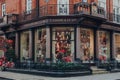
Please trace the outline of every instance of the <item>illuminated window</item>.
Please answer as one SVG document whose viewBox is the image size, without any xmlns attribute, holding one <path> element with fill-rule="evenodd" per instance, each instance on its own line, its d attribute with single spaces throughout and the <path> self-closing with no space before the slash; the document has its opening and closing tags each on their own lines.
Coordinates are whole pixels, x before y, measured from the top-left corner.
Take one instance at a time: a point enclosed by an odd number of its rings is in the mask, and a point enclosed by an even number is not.
<svg viewBox="0 0 120 80">
<path fill-rule="evenodd" d="M 94 46 L 93 38 L 94 40 L 93 31 L 94 30 L 82 28 L 80 30 L 80 45 L 81 59 L 84 63 L 85 62 L 93 61 L 94 59 L 94 51 L 93 46 L 94 48 L 93 44 Z"/>
<path fill-rule="evenodd" d="M 62 28 L 58 27 L 60 28 L 53 28 L 52 35 L 53 35 L 52 38 L 52 48 L 53 58 L 54 62 L 62 62 L 60 61 L 68 62 L 72 62 L 73 57 L 74 53 L 74 28 L 69 27 L 69 28 L 64 27 Z"/>
<path fill-rule="evenodd" d="M 99 33 L 98 43 L 99 47 L 98 45 L 99 53 L 98 55 L 99 59 L 99 60 L 103 61 L 107 61 L 110 57 L 110 33 L 106 31 L 99 31 L 98 35 Z"/>
<path fill-rule="evenodd" d="M 39 63 L 43 63 L 45 61 L 46 49 L 46 28 L 39 28 L 35 30 L 35 61 Z"/>
</svg>

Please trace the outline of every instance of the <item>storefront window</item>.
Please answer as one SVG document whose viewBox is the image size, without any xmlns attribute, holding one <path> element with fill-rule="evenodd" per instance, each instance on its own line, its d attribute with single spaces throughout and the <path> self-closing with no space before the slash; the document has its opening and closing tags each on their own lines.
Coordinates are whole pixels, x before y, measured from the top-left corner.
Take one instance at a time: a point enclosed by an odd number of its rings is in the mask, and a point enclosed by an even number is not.
<svg viewBox="0 0 120 80">
<path fill-rule="evenodd" d="M 21 41 L 20 39 L 21 43 L 20 41 L 20 46 L 21 54 L 20 52 L 21 61 L 24 61 L 30 58 L 29 53 L 29 31 L 25 31 L 21 33 L 20 37 Z"/>
<path fill-rule="evenodd" d="M 115 59 L 118 61 L 120 61 L 120 34 L 115 34 Z"/>
<path fill-rule="evenodd" d="M 82 58 L 81 58 L 83 62 L 90 62 L 88 61 L 92 62 L 94 59 L 94 49 L 93 51 L 94 44 L 93 39 L 94 41 L 93 30 L 89 29 L 81 28 L 80 31 L 80 51 Z"/>
<path fill-rule="evenodd" d="M 99 59 L 99 60 L 103 61 L 107 61 L 110 57 L 110 36 L 109 32 L 105 31 L 99 31 L 98 45 L 99 53 L 98 55 Z"/>
<path fill-rule="evenodd" d="M 40 62 L 41 63 L 45 61 L 46 47 L 46 28 L 40 29 L 42 28 L 35 30 L 35 60 L 36 62 Z"/>
<path fill-rule="evenodd" d="M 74 28 L 68 27 L 64 27 L 60 28 L 53 28 L 52 33 L 52 37 L 53 35 L 52 40 L 52 48 L 53 58 L 54 62 L 72 62 L 73 57 L 74 53 Z"/>
<path fill-rule="evenodd" d="M 0 36 L 0 57 L 3 57 L 5 52 L 7 51 L 6 46 L 6 41 L 4 36 Z"/>
</svg>

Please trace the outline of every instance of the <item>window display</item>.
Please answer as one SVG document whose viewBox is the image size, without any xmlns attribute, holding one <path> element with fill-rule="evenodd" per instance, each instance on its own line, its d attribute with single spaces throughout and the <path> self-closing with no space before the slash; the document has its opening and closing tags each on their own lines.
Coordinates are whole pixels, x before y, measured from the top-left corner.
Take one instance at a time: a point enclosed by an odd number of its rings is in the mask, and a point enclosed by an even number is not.
<svg viewBox="0 0 120 80">
<path fill-rule="evenodd" d="M 94 39 L 93 35 L 93 31 L 91 29 L 87 29 L 81 28 L 80 31 L 80 49 L 82 57 L 83 58 L 81 58 L 83 62 L 87 62 L 91 61 L 92 63 L 94 56 L 93 58 L 94 55 L 93 46 L 94 48 L 93 44 L 94 46 L 93 39 Z"/>
<path fill-rule="evenodd" d="M 40 62 L 41 63 L 45 61 L 46 47 L 46 30 L 44 27 L 43 29 L 41 28 L 36 30 L 35 31 L 35 60 L 36 62 Z"/>
<path fill-rule="evenodd" d="M 0 57 L 4 56 L 4 53 L 7 51 L 6 46 L 6 40 L 4 36 L 0 36 Z"/>
<path fill-rule="evenodd" d="M 120 34 L 115 34 L 115 59 L 118 61 L 120 61 Z"/>
<path fill-rule="evenodd" d="M 73 28 L 54 28 L 53 31 L 53 51 L 52 49 L 53 53 L 53 57 L 55 62 L 57 61 L 59 62 L 63 61 L 66 62 L 71 62 L 72 60 L 72 56 L 74 52 L 74 35 Z"/>
<path fill-rule="evenodd" d="M 108 36 L 110 36 L 109 32 L 105 31 L 99 31 L 98 45 L 99 53 L 98 58 L 99 56 L 99 60 L 103 61 L 107 61 L 110 57 L 110 37 Z"/>
<path fill-rule="evenodd" d="M 29 53 L 29 31 L 24 31 L 26 32 L 22 32 L 20 37 L 21 41 L 20 39 L 21 43 L 20 41 L 20 46 L 21 54 L 20 52 L 21 60 L 22 61 L 24 61 L 30 58 Z"/>
</svg>

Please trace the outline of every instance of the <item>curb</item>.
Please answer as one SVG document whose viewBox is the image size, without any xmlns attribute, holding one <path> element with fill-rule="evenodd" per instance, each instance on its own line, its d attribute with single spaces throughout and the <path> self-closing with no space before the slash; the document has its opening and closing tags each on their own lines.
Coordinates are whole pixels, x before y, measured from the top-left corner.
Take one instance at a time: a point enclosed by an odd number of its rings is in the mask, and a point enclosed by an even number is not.
<svg viewBox="0 0 120 80">
<path fill-rule="evenodd" d="M 38 75 L 43 76 L 57 77 L 66 77 L 77 76 L 82 76 L 89 75 L 93 74 L 89 71 L 73 72 L 59 72 L 45 71 L 31 70 L 15 69 L 7 69 L 8 73 L 9 72 L 21 73 L 26 74 L 36 75 L 40 76 Z"/>
</svg>

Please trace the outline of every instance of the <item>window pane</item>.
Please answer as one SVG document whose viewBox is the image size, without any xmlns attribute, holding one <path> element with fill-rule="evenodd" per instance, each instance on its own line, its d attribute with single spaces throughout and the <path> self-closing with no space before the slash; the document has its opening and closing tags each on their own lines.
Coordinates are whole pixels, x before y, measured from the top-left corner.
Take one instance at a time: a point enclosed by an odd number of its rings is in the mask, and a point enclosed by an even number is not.
<svg viewBox="0 0 120 80">
<path fill-rule="evenodd" d="M 6 13 L 6 5 L 4 4 L 2 4 L 2 15 L 3 17 Z"/>
<path fill-rule="evenodd" d="M 35 60 L 36 62 L 40 62 L 41 63 L 45 61 L 46 49 L 46 30 L 44 27 L 43 29 L 39 29 L 35 30 Z"/>
<path fill-rule="evenodd" d="M 70 28 L 69 29 L 65 27 L 61 27 L 63 28 L 53 28 L 53 34 L 52 32 L 53 37 L 52 46 L 53 58 L 54 62 L 58 62 L 56 61 L 60 62 L 59 61 L 71 62 L 73 57 L 71 56 L 74 55 L 74 40 L 73 42 L 74 38 L 74 32 L 72 30 L 74 29 Z"/>
<path fill-rule="evenodd" d="M 94 44 L 93 40 L 94 38 L 93 34 L 93 30 L 89 29 L 81 28 L 80 33 L 80 49 L 82 57 L 83 58 L 81 58 L 83 62 L 86 62 L 93 61 L 94 55 L 94 51 L 93 47 L 94 49 Z"/>
<path fill-rule="evenodd" d="M 116 60 L 119 61 L 120 61 L 120 34 L 115 34 L 115 54 L 114 55 Z"/>
<path fill-rule="evenodd" d="M 20 42 L 21 41 L 20 43 L 21 47 L 21 49 L 20 47 L 21 51 L 21 61 L 24 61 L 30 58 L 29 53 L 29 31 L 26 31 L 22 32 L 20 36 L 21 38 Z"/>
<path fill-rule="evenodd" d="M 31 13 L 32 5 L 32 0 L 27 0 L 26 5 L 26 9 L 27 13 Z"/>
<path fill-rule="evenodd" d="M 110 37 L 108 36 L 110 36 L 109 32 L 105 31 L 100 31 L 99 34 L 98 43 L 99 47 L 98 45 L 99 49 L 99 53 L 98 56 L 101 61 L 107 61 L 110 57 Z"/>
</svg>

